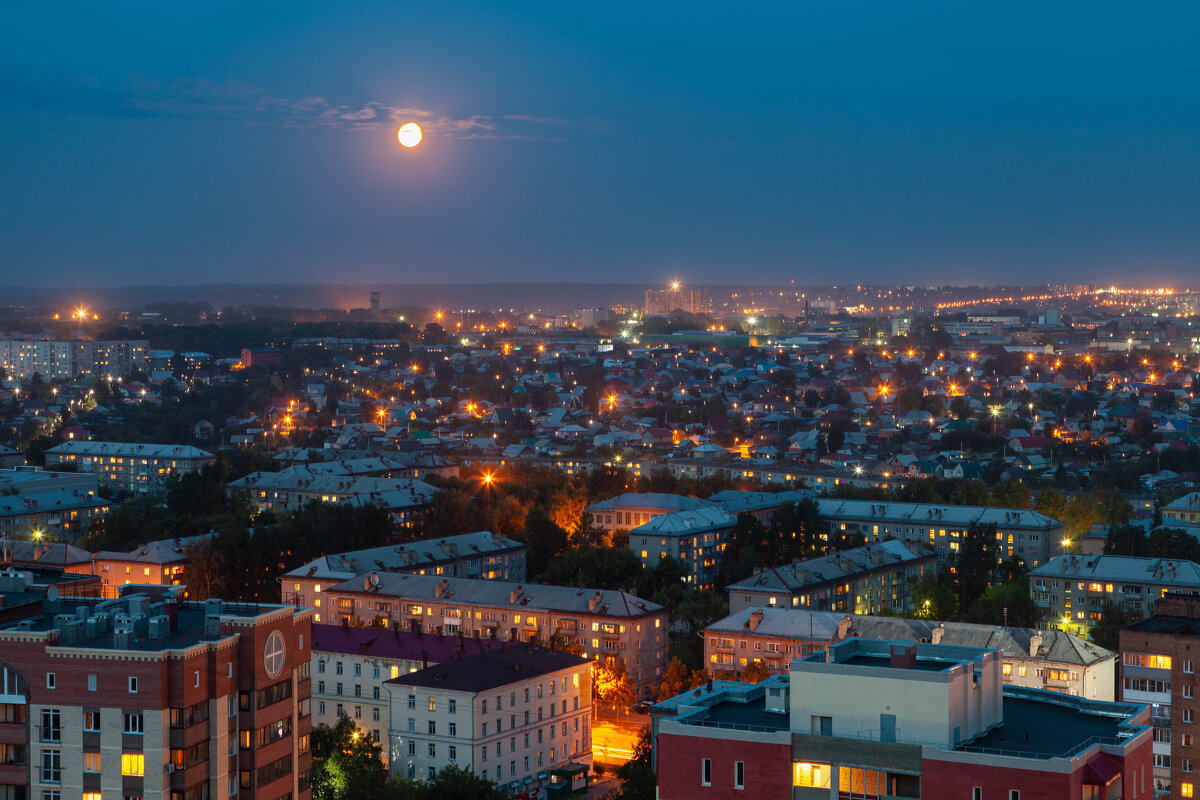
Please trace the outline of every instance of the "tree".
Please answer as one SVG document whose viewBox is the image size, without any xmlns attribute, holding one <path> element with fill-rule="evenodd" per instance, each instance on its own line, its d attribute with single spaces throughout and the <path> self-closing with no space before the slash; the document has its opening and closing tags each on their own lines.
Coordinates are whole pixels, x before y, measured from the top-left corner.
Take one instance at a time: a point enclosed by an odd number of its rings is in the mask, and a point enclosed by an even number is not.
<svg viewBox="0 0 1200 800">
<path fill-rule="evenodd" d="M 920 618 L 943 620 L 952 619 L 957 615 L 959 607 L 958 597 L 952 579 L 947 575 L 927 574 L 916 583 L 912 591 L 913 605 L 913 615 Z"/>
<path fill-rule="evenodd" d="M 659 688 L 658 697 L 660 701 L 665 700 L 683 693 L 691 688 L 689 681 L 689 671 L 687 665 L 678 658 L 673 657 L 668 664 Z"/>
<path fill-rule="evenodd" d="M 618 800 L 656 800 L 656 778 L 652 763 L 652 744 L 650 726 L 644 726 L 639 732 L 630 760 L 616 768 L 615 772 L 622 786 L 610 796 Z"/>
<path fill-rule="evenodd" d="M 1098 645 L 1112 651 L 1117 651 L 1119 647 L 1119 631 L 1136 621 L 1135 617 L 1127 611 L 1118 603 L 1111 601 L 1106 601 L 1103 605 L 1100 618 L 1090 631 L 1092 640 Z"/>
<path fill-rule="evenodd" d="M 546 513 L 551 522 L 569 533 L 573 532 L 578 526 L 588 504 L 588 496 L 586 491 L 580 487 L 572 485 L 566 485 L 557 490 L 551 495 L 547 504 Z"/>
<path fill-rule="evenodd" d="M 1028 580 L 1015 580 L 989 587 L 982 595 L 966 612 L 966 621 L 994 625 L 1004 625 L 1020 627 L 1035 627 L 1042 619 L 1042 612 L 1032 600 Z"/>
<path fill-rule="evenodd" d="M 995 523 L 981 524 L 973 522 L 968 525 L 960 544 L 959 554 L 955 566 L 955 577 L 958 588 L 960 605 L 969 608 L 984 592 L 990 584 L 996 568 L 995 552 L 996 528 Z"/>
<path fill-rule="evenodd" d="M 611 705 L 614 709 L 631 706 L 637 699 L 636 691 L 625 668 L 624 661 L 620 659 L 614 658 L 607 662 L 599 664 L 594 673 L 593 685 L 597 700 L 602 703 Z"/>
<path fill-rule="evenodd" d="M 769 671 L 761 659 L 753 659 L 748 664 L 741 672 L 741 681 L 749 683 L 759 683 L 771 675 Z"/>
<path fill-rule="evenodd" d="M 320 724 L 311 732 L 312 769 L 310 774 L 313 800 L 352 800 L 380 797 L 386 789 L 387 775 L 380 758 L 380 748 L 365 731 L 359 731 L 350 717 L 342 716 L 333 727 Z"/>
</svg>

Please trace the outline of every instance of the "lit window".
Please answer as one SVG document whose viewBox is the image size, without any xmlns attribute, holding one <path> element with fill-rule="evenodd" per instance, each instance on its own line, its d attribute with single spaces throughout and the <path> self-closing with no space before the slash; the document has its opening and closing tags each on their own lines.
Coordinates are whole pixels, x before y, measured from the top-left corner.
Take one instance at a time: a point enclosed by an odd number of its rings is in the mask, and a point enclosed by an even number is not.
<svg viewBox="0 0 1200 800">
<path fill-rule="evenodd" d="M 138 753 L 123 753 L 121 758 L 122 776 L 144 777 L 144 754 Z"/>
<path fill-rule="evenodd" d="M 793 769 L 794 775 L 793 786 L 830 789 L 831 769 L 830 764 L 822 764 L 803 762 L 796 762 Z"/>
</svg>

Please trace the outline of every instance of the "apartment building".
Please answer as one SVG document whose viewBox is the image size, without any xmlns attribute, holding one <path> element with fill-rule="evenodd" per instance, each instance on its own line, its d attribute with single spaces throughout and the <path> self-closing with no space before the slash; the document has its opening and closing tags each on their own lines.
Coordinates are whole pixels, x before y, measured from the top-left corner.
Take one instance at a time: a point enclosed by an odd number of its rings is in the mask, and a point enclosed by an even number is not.
<svg viewBox="0 0 1200 800">
<path fill-rule="evenodd" d="M 96 474 L 102 486 L 134 493 L 158 493 L 164 491 L 172 479 L 184 473 L 198 471 L 205 466 L 215 464 L 215 455 L 188 445 L 167 445 L 71 440 L 45 451 L 47 466 L 72 465 L 80 472 Z"/>
<path fill-rule="evenodd" d="M 923 547 L 916 550 L 897 540 L 888 540 L 764 570 L 727 587 L 731 612 L 750 607 L 784 607 L 863 614 L 879 613 L 887 610 L 903 612 L 911 609 L 910 587 L 924 576 L 938 572 L 938 558 L 934 552 Z"/>
<path fill-rule="evenodd" d="M 1147 800 L 1153 796 L 1150 712 L 1144 704 L 1103 702 L 1002 684 L 1003 653 L 996 649 L 892 642 L 853 638 L 791 663 L 788 676 L 776 675 L 758 684 L 714 683 L 661 702 L 651 710 L 657 795 L 661 800 L 745 798 L 921 798 L 926 799 L 1115 798 Z"/>
<path fill-rule="evenodd" d="M 250 797 L 270 800 L 311 797 L 309 789 L 309 612 L 279 605 L 181 602 L 170 589 L 158 594 L 130 593 L 119 599 L 62 599 L 49 592 L 36 612 L 0 628 L 0 679 L 4 685 L 0 734 L 0 796 L 41 798 L 178 797 Z"/>
<path fill-rule="evenodd" d="M 718 505 L 699 498 L 667 493 L 626 493 L 588 506 L 585 510 L 590 514 L 594 526 L 605 531 L 630 530 L 647 523 L 657 517 L 678 512 L 705 510 L 718 513 L 721 509 Z"/>
<path fill-rule="evenodd" d="M 341 503 L 376 506 L 387 510 L 394 524 L 398 526 L 410 526 L 421 516 L 438 489 L 422 481 L 410 478 L 400 479 L 322 474 L 308 477 L 293 471 L 279 473 L 257 472 L 227 484 L 230 491 L 247 491 L 254 508 L 284 513 L 298 511 L 312 502 Z"/>
<path fill-rule="evenodd" d="M 711 304 L 707 289 L 685 289 L 673 283 L 668 289 L 649 289 L 645 291 L 644 316 L 669 316 L 677 310 L 690 314 L 710 314 Z"/>
<path fill-rule="evenodd" d="M 387 680 L 392 727 L 389 733 L 390 762 L 393 776 L 427 779 L 446 766 L 458 766 L 512 791 L 535 792 L 549 783 L 549 770 L 570 766 L 591 767 L 591 662 L 579 656 L 522 643 L 492 642 L 480 652 Z"/>
<path fill-rule="evenodd" d="M 1187 523 L 1200 523 L 1200 492 L 1191 492 L 1163 506 L 1161 510 L 1165 525 L 1171 524 L 1166 520 L 1174 520 Z"/>
<path fill-rule="evenodd" d="M 639 559 L 643 568 L 654 569 L 661 560 L 669 557 L 681 564 L 686 574 L 686 581 L 697 589 L 713 589 L 729 534 L 736 524 L 736 518 L 717 507 L 700 507 L 695 509 L 657 515 L 629 531 L 628 547 Z"/>
<path fill-rule="evenodd" d="M 956 558 L 961 541 L 970 525 L 994 524 L 996 528 L 996 555 L 998 562 L 1016 555 L 1032 567 L 1042 564 L 1063 548 L 1063 523 L 1031 510 L 933 504 L 861 501 L 820 498 L 817 502 L 825 533 L 862 534 L 868 543 L 895 538 L 910 545 L 932 548 L 944 563 Z"/>
<path fill-rule="evenodd" d="M 432 635 L 394 628 L 387 630 L 336 625 L 313 624 L 312 628 L 313 724 L 335 725 L 340 717 L 346 716 L 382 747 L 381 756 L 386 765 L 389 757 L 388 732 L 391 727 L 388 695 L 384 683 L 388 680 L 466 655 L 479 652 L 493 641 Z"/>
<path fill-rule="evenodd" d="M 1192 651 L 1193 646 L 1200 648 L 1200 598 L 1169 593 L 1158 600 L 1154 614 L 1120 631 L 1119 647 L 1121 652 L 1120 686 L 1121 700 L 1146 704 L 1151 708 L 1154 731 L 1154 770 L 1156 789 L 1173 797 L 1195 797 L 1197 779 L 1196 767 L 1200 760 L 1195 751 L 1200 730 L 1200 705 L 1197 701 L 1196 663 L 1200 658 L 1200 650 Z"/>
<path fill-rule="evenodd" d="M 343 619 L 368 624 L 415 626 L 424 632 L 458 636 L 578 646 L 585 656 L 599 661 L 623 663 L 639 697 L 651 697 L 656 692 L 666 666 L 668 639 L 668 616 L 666 608 L 623 591 L 579 588 L 394 573 L 366 573 L 327 589 L 322 600 L 332 617 L 324 621 L 340 624 Z"/>
<path fill-rule="evenodd" d="M 1063 626 L 1081 636 L 1087 636 L 1090 628 L 1100 620 L 1105 602 L 1115 602 L 1137 617 L 1144 618 L 1154 613 L 1157 601 L 1169 592 L 1185 594 L 1200 594 L 1200 565 L 1185 560 L 1111 555 L 1068 554 L 1059 556 L 1029 572 L 1030 590 L 1035 604 L 1045 612 L 1052 624 Z"/>
<path fill-rule="evenodd" d="M 316 622 L 333 621 L 329 612 L 322 607 L 322 590 L 370 571 L 392 572 L 492 580 L 521 581 L 525 579 L 525 544 L 485 530 L 436 540 L 423 540 L 323 556 L 284 574 L 280 579 L 283 602 L 316 609 Z"/>
<path fill-rule="evenodd" d="M 107 597 L 117 596 L 120 586 L 128 584 L 183 586 L 186 582 L 185 575 L 188 558 L 188 548 L 209 538 L 210 533 L 197 536 L 160 540 L 144 544 L 130 551 L 100 551 L 92 555 L 92 571 L 100 577 Z"/>
<path fill-rule="evenodd" d="M 61 490 L 22 494 L 0 495 L 0 538 L 9 539 L 46 540 L 74 543 L 86 533 L 91 522 L 107 514 L 112 504 L 97 494 L 84 491 Z"/>
<path fill-rule="evenodd" d="M 9 377 L 25 380 L 38 373 L 45 381 L 99 378 L 114 380 L 137 371 L 149 371 L 149 343 L 145 340 L 115 340 L 103 341 L 67 340 L 0 339 L 0 363 Z"/>
<path fill-rule="evenodd" d="M 834 644 L 853 637 L 998 649 L 1003 654 L 1002 683 L 1009 685 L 1048 690 L 1089 699 L 1110 701 L 1115 699 L 1117 654 L 1064 631 L 906 618 L 792 610 L 780 607 L 744 608 L 712 624 L 703 630 L 705 667 L 713 674 L 740 674 L 751 662 L 758 661 L 772 674 L 786 674 L 791 660 L 826 650 Z"/>
</svg>

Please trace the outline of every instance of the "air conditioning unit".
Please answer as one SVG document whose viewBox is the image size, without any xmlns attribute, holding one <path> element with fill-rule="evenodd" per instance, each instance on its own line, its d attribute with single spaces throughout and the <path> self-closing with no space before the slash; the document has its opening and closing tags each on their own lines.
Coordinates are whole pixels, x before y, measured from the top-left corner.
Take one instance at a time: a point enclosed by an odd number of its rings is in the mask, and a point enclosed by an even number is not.
<svg viewBox="0 0 1200 800">
<path fill-rule="evenodd" d="M 172 763 L 166 763 L 164 766 L 164 772 L 169 775 L 175 771 L 175 765 Z"/>
</svg>

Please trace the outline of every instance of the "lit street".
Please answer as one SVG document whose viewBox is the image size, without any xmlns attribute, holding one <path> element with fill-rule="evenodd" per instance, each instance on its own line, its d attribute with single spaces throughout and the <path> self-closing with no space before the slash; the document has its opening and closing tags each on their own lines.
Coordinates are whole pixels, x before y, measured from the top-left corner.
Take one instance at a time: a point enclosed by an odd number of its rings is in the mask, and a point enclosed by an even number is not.
<svg viewBox="0 0 1200 800">
<path fill-rule="evenodd" d="M 595 720 L 592 733 L 593 759 L 598 762 L 608 764 L 618 764 L 626 762 L 632 757 L 633 751 L 640 729 L 649 725 L 649 716 L 631 715 L 618 720 L 601 718 Z"/>
</svg>

